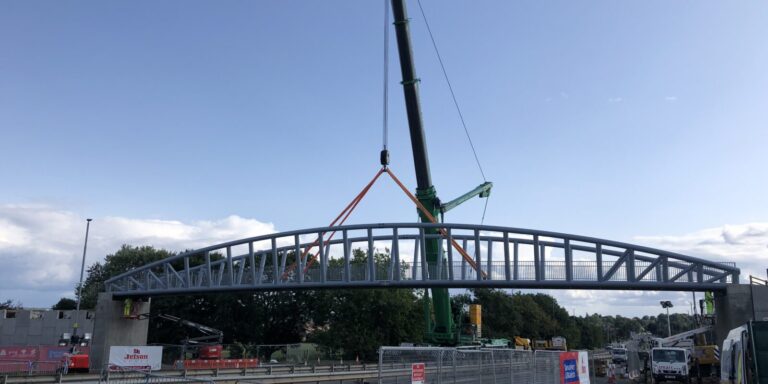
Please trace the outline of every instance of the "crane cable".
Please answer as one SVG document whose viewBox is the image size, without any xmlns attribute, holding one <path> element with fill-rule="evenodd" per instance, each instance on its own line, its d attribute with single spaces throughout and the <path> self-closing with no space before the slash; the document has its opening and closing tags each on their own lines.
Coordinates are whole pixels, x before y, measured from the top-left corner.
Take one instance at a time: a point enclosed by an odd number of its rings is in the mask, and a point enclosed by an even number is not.
<svg viewBox="0 0 768 384">
<path fill-rule="evenodd" d="M 384 23 L 383 28 L 384 32 L 383 67 L 383 94 L 382 101 L 383 105 L 382 126 L 382 149 L 380 157 L 381 165 L 385 169 L 389 163 L 388 146 L 388 101 L 389 45 L 389 0 L 384 0 Z M 338 225 L 342 225 L 351 214 L 371 187 L 383 172 L 379 171 L 376 175 L 352 201 L 345 208 L 330 225 L 332 228 L 338 221 Z M 319 237 L 312 245 L 305 250 L 301 256 L 301 260 L 306 260 L 307 255 L 311 249 L 318 245 L 320 239 Z M 294 262 L 283 274 L 283 278 L 296 267 Z M 306 273 L 314 258 L 307 263 L 304 272 Z M 331 240 L 337 231 L 333 231 L 326 242 Z"/>
<path fill-rule="evenodd" d="M 441 56 L 433 34 L 428 22 L 427 17 L 420 0 L 416 0 L 418 5 L 431 41 L 433 47 L 449 90 L 456 109 L 469 144 L 474 156 L 477 165 L 484 182 L 487 182 L 485 174 L 472 140 L 466 123 L 462 113 L 454 91 Z M 484 223 L 489 197 L 487 195 L 480 224 Z"/>
<path fill-rule="evenodd" d="M 382 167 L 368 184 L 363 189 L 344 209 L 334 220 L 329 227 L 336 225 L 341 226 L 351 214 L 382 174 L 386 173 L 392 179 L 417 207 L 432 223 L 437 224 L 437 219 L 427 209 L 405 186 L 394 174 L 388 167 Z M 323 239 L 323 235 L 328 232 L 322 232 L 313 243 L 305 248 L 298 260 L 294 262 L 284 270 L 281 276 L 281 280 L 286 280 L 288 276 L 296 267 L 298 262 L 302 260 L 306 260 L 303 272 L 305 275 L 318 256 L 317 255 L 308 253 L 316 246 L 323 247 L 329 247 L 332 239 L 338 230 L 333 230 L 327 239 Z M 455 239 L 450 238 L 451 244 L 468 264 L 476 271 L 484 277 L 488 276 L 478 264 L 460 244 Z M 443 228 L 439 228 L 438 231 L 444 238 L 449 238 L 448 232 Z"/>
<path fill-rule="evenodd" d="M 389 0 L 384 0 L 384 41 L 383 64 L 383 150 L 388 150 L 388 97 L 389 49 Z"/>
</svg>

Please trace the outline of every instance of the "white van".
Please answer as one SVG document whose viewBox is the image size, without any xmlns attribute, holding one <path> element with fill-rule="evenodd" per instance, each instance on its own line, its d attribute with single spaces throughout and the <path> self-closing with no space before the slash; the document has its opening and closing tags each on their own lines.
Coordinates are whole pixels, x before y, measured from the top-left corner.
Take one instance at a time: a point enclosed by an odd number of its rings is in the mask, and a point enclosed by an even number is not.
<svg viewBox="0 0 768 384">
<path fill-rule="evenodd" d="M 661 347 L 652 349 L 650 354 L 651 366 L 651 370 L 654 384 L 664 381 L 676 381 L 686 383 L 690 383 L 690 371 L 689 367 L 690 353 L 687 349 L 674 347 Z"/>
</svg>

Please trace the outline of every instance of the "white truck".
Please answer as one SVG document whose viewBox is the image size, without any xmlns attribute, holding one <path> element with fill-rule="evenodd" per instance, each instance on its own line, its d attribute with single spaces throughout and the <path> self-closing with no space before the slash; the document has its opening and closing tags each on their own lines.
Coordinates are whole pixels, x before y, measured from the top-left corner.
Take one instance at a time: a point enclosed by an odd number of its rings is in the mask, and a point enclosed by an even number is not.
<svg viewBox="0 0 768 384">
<path fill-rule="evenodd" d="M 731 330 L 724 341 L 722 350 L 721 365 L 721 384 L 768 384 L 768 321 L 750 321 L 744 325 Z"/>
<path fill-rule="evenodd" d="M 628 358 L 628 352 L 626 348 L 622 347 L 614 347 L 616 348 L 611 348 L 611 354 L 612 362 L 615 364 L 626 363 Z"/>
<path fill-rule="evenodd" d="M 690 353 L 688 349 L 676 347 L 657 347 L 651 349 L 650 357 L 652 378 L 654 383 L 659 383 L 665 381 L 675 381 L 683 383 L 690 383 Z"/>
</svg>

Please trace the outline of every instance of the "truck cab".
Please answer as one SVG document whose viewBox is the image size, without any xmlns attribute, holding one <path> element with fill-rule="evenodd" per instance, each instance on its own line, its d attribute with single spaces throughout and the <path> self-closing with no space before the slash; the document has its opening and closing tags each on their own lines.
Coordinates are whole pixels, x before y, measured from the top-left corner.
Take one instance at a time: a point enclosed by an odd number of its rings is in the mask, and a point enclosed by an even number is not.
<svg viewBox="0 0 768 384">
<path fill-rule="evenodd" d="M 685 383 L 690 382 L 690 371 L 689 367 L 690 357 L 690 351 L 684 348 L 674 347 L 658 347 L 652 349 L 650 354 L 651 366 L 651 370 L 654 383 L 659 383 L 665 381 L 675 381 Z"/>
<path fill-rule="evenodd" d="M 615 364 L 626 363 L 627 361 L 627 349 L 622 347 L 614 347 L 612 348 L 611 349 L 611 354 L 612 362 Z"/>
</svg>

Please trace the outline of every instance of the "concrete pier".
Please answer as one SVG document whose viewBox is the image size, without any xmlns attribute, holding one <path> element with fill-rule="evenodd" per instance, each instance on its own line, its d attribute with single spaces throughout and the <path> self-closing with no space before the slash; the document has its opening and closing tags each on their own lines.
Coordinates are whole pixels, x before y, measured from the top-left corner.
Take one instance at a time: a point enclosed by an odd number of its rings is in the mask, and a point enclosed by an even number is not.
<svg viewBox="0 0 768 384">
<path fill-rule="evenodd" d="M 147 344 L 148 321 L 129 319 L 124 316 L 124 301 L 114 301 L 110 293 L 99 293 L 95 314 L 94 331 L 90 359 L 90 368 L 92 372 L 99 372 L 108 362 L 110 346 L 139 346 Z M 132 312 L 137 314 L 148 313 L 150 309 L 150 301 L 143 302 L 139 301 L 133 301 L 134 308 Z"/>
<path fill-rule="evenodd" d="M 715 329 L 718 345 L 720 346 L 730 330 L 742 325 L 751 320 L 768 320 L 768 286 L 737 284 L 729 284 L 724 292 L 715 292 L 715 308 L 716 320 Z"/>
</svg>

